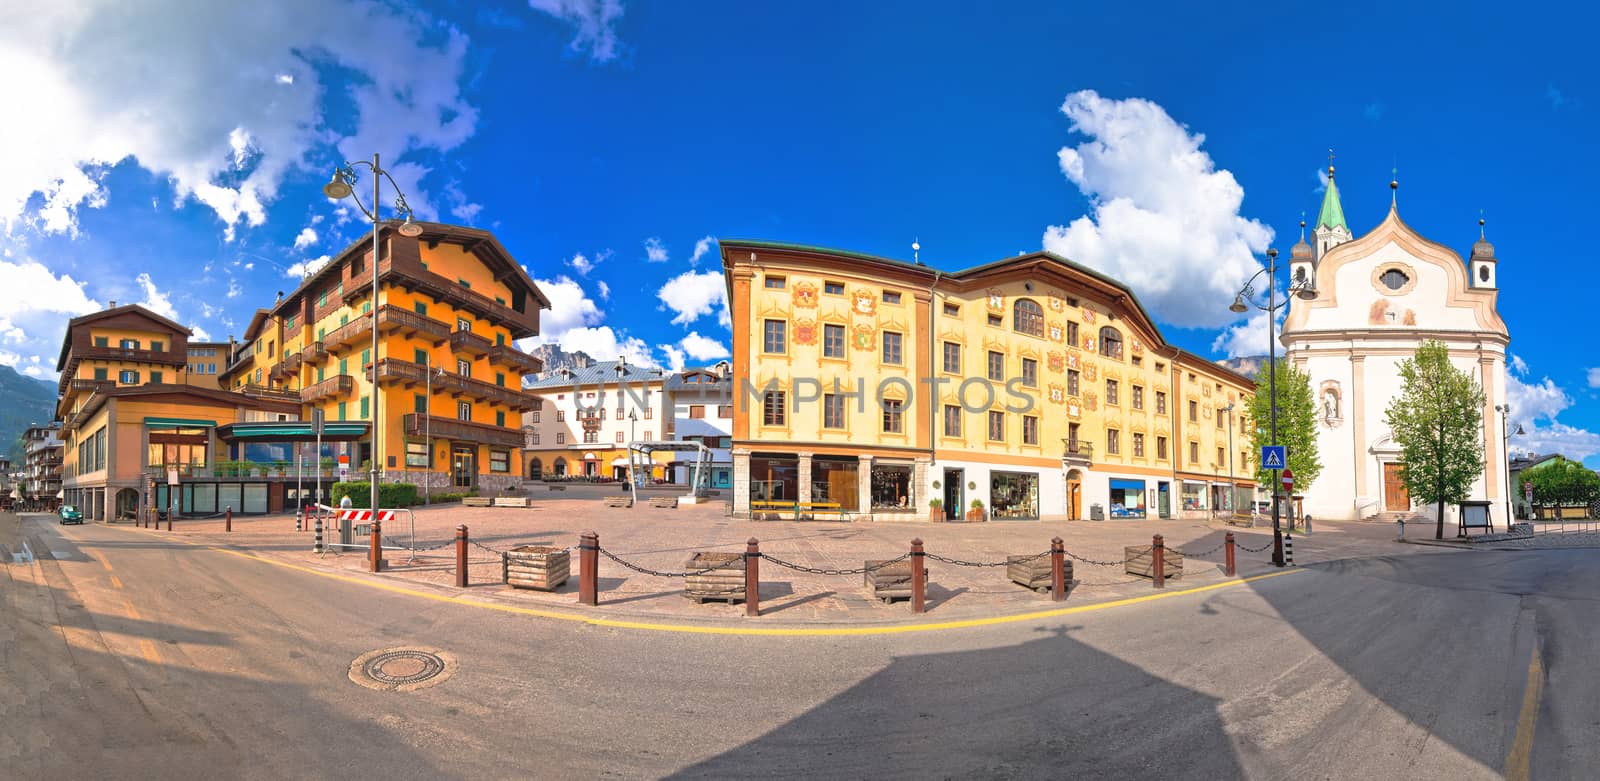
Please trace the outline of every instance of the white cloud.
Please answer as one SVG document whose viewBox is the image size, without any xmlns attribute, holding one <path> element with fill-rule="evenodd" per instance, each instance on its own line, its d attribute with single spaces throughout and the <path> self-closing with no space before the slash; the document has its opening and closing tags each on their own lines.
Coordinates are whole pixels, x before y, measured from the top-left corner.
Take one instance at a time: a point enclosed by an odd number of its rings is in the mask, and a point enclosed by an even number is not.
<svg viewBox="0 0 1600 781">
<path fill-rule="evenodd" d="M 646 251 L 646 258 L 647 262 L 656 263 L 665 263 L 669 258 L 668 251 L 661 241 L 658 237 L 652 237 L 645 240 L 643 244 Z"/>
<path fill-rule="evenodd" d="M 85 294 L 84 285 L 67 274 L 57 275 L 44 265 L 24 255 L 21 250 L 6 246 L 0 254 L 0 280 L 5 281 L 0 286 L 0 342 L 7 345 L 6 353 L 17 355 L 18 370 L 35 377 L 50 379 L 54 377 L 54 357 L 59 351 L 67 320 L 74 316 L 99 311 L 100 305 Z"/>
<path fill-rule="evenodd" d="M 1588 386 L 1592 389 L 1600 389 L 1600 367 L 1596 367 L 1588 369 L 1587 374 L 1587 380 Z"/>
<path fill-rule="evenodd" d="M 284 275 L 289 278 L 296 280 L 301 280 L 325 266 L 331 259 L 330 255 L 325 254 L 316 258 L 306 260 L 293 264 L 285 270 Z"/>
<path fill-rule="evenodd" d="M 1556 416 L 1573 405 L 1572 399 L 1547 376 L 1532 384 L 1522 380 L 1527 371 L 1526 363 L 1514 360 L 1506 377 L 1507 402 L 1511 408 L 1507 425 L 1510 432 L 1510 449 L 1518 451 L 1528 451 L 1545 454 L 1558 453 L 1578 461 L 1600 452 L 1600 434 L 1561 423 Z M 1519 426 L 1526 431 L 1520 435 L 1515 433 Z"/>
<path fill-rule="evenodd" d="M 708 235 L 696 241 L 690 261 L 691 268 L 696 266 L 703 256 L 711 250 L 712 246 L 716 241 L 715 237 Z"/>
<path fill-rule="evenodd" d="M 670 279 L 658 292 L 658 297 L 663 303 L 663 307 L 676 313 L 671 323 L 681 325 L 693 322 L 702 316 L 717 312 L 721 325 L 728 326 L 731 322 L 727 309 L 726 292 L 722 273 L 718 270 L 705 272 L 686 272 Z"/>
<path fill-rule="evenodd" d="M 318 233 L 310 226 L 304 228 L 295 238 L 293 244 L 293 248 L 298 251 L 314 245 L 318 242 Z"/>
<path fill-rule="evenodd" d="M 449 181 L 444 189 L 445 198 L 451 203 L 450 214 L 467 224 L 472 224 L 481 212 L 483 208 L 482 204 L 470 202 L 460 187 L 457 181 Z"/>
<path fill-rule="evenodd" d="M 606 250 L 594 254 L 592 257 L 578 252 L 565 264 L 582 276 L 586 276 L 597 266 L 610 257 L 612 251 Z"/>
<path fill-rule="evenodd" d="M 621 0 L 529 0 L 530 7 L 572 24 L 578 29 L 569 47 L 576 52 L 588 51 L 593 61 L 603 63 L 615 59 L 621 52 L 622 47 L 617 38 L 615 26 L 623 13 Z"/>
<path fill-rule="evenodd" d="M 8 231 L 20 221 L 50 232 L 75 232 L 78 209 L 106 204 L 108 168 L 128 160 L 171 183 L 177 201 L 195 199 L 214 210 L 230 239 L 237 225 L 261 225 L 287 174 L 322 166 L 335 142 L 343 158 L 367 158 L 376 149 L 395 161 L 419 150 L 449 151 L 473 134 L 478 115 L 459 90 L 469 41 L 458 29 L 423 12 L 357 0 L 288 0 L 266 4 L 202 3 L 168 0 L 131 4 L 107 0 L 63 0 L 10 16 L 0 31 L 0 71 L 7 74 L 13 100 L 30 107 L 29 121 L 0 124 L 0 221 Z M 324 109 L 336 102 L 342 115 L 340 132 L 332 130 Z M 333 70 L 351 76 L 348 82 L 325 83 Z M 153 78 L 160 73 L 184 73 L 183 79 Z"/>
<path fill-rule="evenodd" d="M 1314 193 L 1320 195 L 1326 192 L 1329 179 L 1326 168 L 1318 167 L 1314 172 L 1314 177 L 1317 181 L 1317 185 L 1314 189 Z"/>
<path fill-rule="evenodd" d="M 660 344 L 656 347 L 660 349 L 667 358 L 667 368 L 674 372 L 680 371 L 684 368 L 686 356 L 684 350 L 670 344 Z"/>
<path fill-rule="evenodd" d="M 1528 367 L 1524 360 L 1519 355 L 1511 354 L 1509 358 L 1508 366 L 1511 371 L 1518 375 L 1522 375 L 1527 373 Z"/>
<path fill-rule="evenodd" d="M 1258 311 L 1251 314 L 1245 322 L 1225 328 L 1212 344 L 1212 352 L 1221 352 L 1231 358 L 1236 357 L 1267 356 L 1269 344 L 1268 317 L 1265 311 Z M 1282 326 L 1282 314 L 1277 319 L 1278 328 Z"/>
<path fill-rule="evenodd" d="M 569 331 L 599 324 L 604 320 L 604 314 L 584 290 L 579 282 L 567 276 L 560 276 L 553 280 L 538 279 L 535 283 L 551 302 L 551 310 L 540 314 L 540 335 L 526 341 L 528 346 L 560 342 L 562 336 Z"/>
<path fill-rule="evenodd" d="M 731 356 L 730 350 L 720 341 L 692 332 L 679 343 L 683 350 L 688 356 L 701 361 L 723 359 Z"/>
<path fill-rule="evenodd" d="M 190 323 L 191 334 L 190 339 L 193 341 L 207 342 L 212 340 L 209 332 L 198 324 Z"/>
<path fill-rule="evenodd" d="M 1266 249 L 1273 235 L 1271 229 L 1239 214 L 1244 192 L 1230 172 L 1216 169 L 1210 157 L 1199 149 L 1205 138 L 1174 121 L 1159 105 L 1144 99 L 1108 100 L 1089 90 L 1069 94 L 1061 109 L 1071 122 L 1070 131 L 1088 137 L 1074 147 L 1064 147 L 1057 153 L 1062 172 L 1089 198 L 1091 213 L 1065 226 L 1051 225 L 1042 236 L 1045 249 L 1094 268 L 1126 283 L 1159 320 L 1183 327 L 1219 327 L 1236 318 L 1225 309 L 1235 292 L 1259 267 L 1255 256 Z"/>
<path fill-rule="evenodd" d="M 599 361 L 615 360 L 620 356 L 624 356 L 629 363 L 648 366 L 659 365 L 652 354 L 649 345 L 639 338 L 620 335 L 609 326 L 575 328 L 564 332 L 557 342 L 564 352 L 582 351 Z"/>
<path fill-rule="evenodd" d="M 230 299 L 239 298 L 242 294 L 242 290 L 235 280 L 230 280 L 228 286 L 226 293 L 226 297 Z"/>
<path fill-rule="evenodd" d="M 139 305 L 157 314 L 172 320 L 178 320 L 178 315 L 170 300 L 169 294 L 161 292 L 151 278 L 150 273 L 139 273 L 135 281 L 144 293 L 144 298 Z"/>
<path fill-rule="evenodd" d="M 603 280 L 597 281 L 597 289 L 602 300 L 609 300 L 611 291 L 608 283 Z"/>
</svg>

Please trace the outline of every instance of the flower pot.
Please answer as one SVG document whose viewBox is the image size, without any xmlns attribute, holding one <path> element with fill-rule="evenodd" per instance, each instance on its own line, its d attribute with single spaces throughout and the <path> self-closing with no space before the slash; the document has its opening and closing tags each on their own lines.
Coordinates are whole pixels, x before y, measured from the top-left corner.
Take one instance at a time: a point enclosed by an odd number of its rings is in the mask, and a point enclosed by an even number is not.
<svg viewBox="0 0 1600 781">
<path fill-rule="evenodd" d="M 944 520 L 944 513 L 942 508 L 931 508 L 929 518 L 930 522 L 939 522 Z"/>
<path fill-rule="evenodd" d="M 984 511 L 980 509 L 970 509 L 966 516 L 966 520 L 970 522 L 979 522 L 984 520 Z"/>
</svg>

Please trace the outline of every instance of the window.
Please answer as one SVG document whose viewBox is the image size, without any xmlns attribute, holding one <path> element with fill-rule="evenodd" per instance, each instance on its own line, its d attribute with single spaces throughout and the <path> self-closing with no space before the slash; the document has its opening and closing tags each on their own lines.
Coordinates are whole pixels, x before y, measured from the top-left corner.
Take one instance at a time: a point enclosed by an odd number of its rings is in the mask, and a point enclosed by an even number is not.
<svg viewBox="0 0 1600 781">
<path fill-rule="evenodd" d="M 1225 454 L 1225 448 L 1219 445 L 1216 450 L 1216 464 L 1221 465 L 1225 464 L 1226 455 Z"/>
<path fill-rule="evenodd" d="M 653 412 L 652 408 L 647 407 L 643 409 L 643 419 L 648 420 L 652 419 Z"/>
<path fill-rule="evenodd" d="M 1076 370 L 1068 370 L 1067 375 L 1067 395 L 1075 397 L 1080 395 L 1080 372 Z"/>
<path fill-rule="evenodd" d="M 338 403 L 337 409 L 338 419 L 341 421 L 347 420 L 347 402 L 342 401 Z"/>
<path fill-rule="evenodd" d="M 93 346 L 98 347 L 108 347 L 108 337 L 102 337 L 93 337 Z"/>
<path fill-rule="evenodd" d="M 1099 336 L 1100 340 L 1099 353 L 1103 356 L 1119 359 L 1123 357 L 1122 340 L 1120 333 L 1114 328 L 1110 326 L 1105 326 L 1100 329 Z"/>
<path fill-rule="evenodd" d="M 731 403 L 730 405 L 719 405 L 718 410 L 718 417 L 722 419 L 731 419 L 733 416 L 733 411 Z M 647 411 L 647 418 L 648 416 L 648 409 Z"/>
<path fill-rule="evenodd" d="M 1039 420 L 1037 416 L 1025 415 L 1022 420 L 1022 444 L 1038 446 L 1039 442 L 1039 429 L 1038 431 Z"/>
<path fill-rule="evenodd" d="M 495 416 L 495 426 L 505 427 L 505 411 L 496 411 Z"/>
<path fill-rule="evenodd" d="M 824 281 L 824 293 L 830 295 L 844 295 L 844 287 L 843 283 L 832 281 Z"/>
<path fill-rule="evenodd" d="M 1036 302 L 1030 299 L 1019 299 L 1014 303 L 1013 314 L 1013 330 L 1036 337 L 1044 337 L 1045 329 L 1043 308 Z"/>
<path fill-rule="evenodd" d="M 943 303 L 943 314 L 952 317 L 958 317 L 960 313 L 960 306 L 952 303 Z"/>
<path fill-rule="evenodd" d="M 784 289 L 786 286 L 786 276 L 767 275 L 764 279 L 764 287 L 768 289 Z"/>
<path fill-rule="evenodd" d="M 1198 464 L 1199 460 L 1198 452 L 1199 452 L 1199 442 L 1189 442 L 1189 460 L 1191 466 Z"/>
<path fill-rule="evenodd" d="M 823 357 L 841 359 L 845 358 L 845 326 L 834 324 L 825 324 L 823 332 Z"/>
<path fill-rule="evenodd" d="M 902 341 L 902 334 L 890 331 L 884 331 L 882 335 L 882 359 L 885 364 L 892 365 L 899 365 L 903 364 Z"/>
<path fill-rule="evenodd" d="M 497 372 L 495 375 L 495 380 L 497 385 L 503 387 L 505 386 L 505 374 Z"/>
<path fill-rule="evenodd" d="M 132 339 L 122 339 L 119 344 L 119 348 L 126 350 L 135 350 L 140 349 L 140 344 L 138 340 Z"/>
<path fill-rule="evenodd" d="M 599 431 L 585 431 L 583 434 L 583 443 L 599 443 Z"/>
<path fill-rule="evenodd" d="M 990 313 L 987 317 L 987 325 L 994 327 L 999 327 L 1003 326 L 1003 318 L 1001 315 Z"/>
<path fill-rule="evenodd" d="M 1220 430 L 1224 428 L 1224 419 L 1228 413 L 1227 412 L 1226 408 L 1218 408 L 1215 416 L 1216 428 Z"/>
<path fill-rule="evenodd" d="M 369 381 L 372 379 L 371 368 L 371 348 L 362 351 L 360 358 L 361 364 L 365 375 Z"/>
<path fill-rule="evenodd" d="M 1194 422 L 1198 420 L 1198 403 L 1194 400 L 1189 400 L 1188 405 L 1188 417 L 1189 421 Z"/>
<path fill-rule="evenodd" d="M 426 442 L 412 442 L 408 441 L 405 445 L 405 466 L 410 467 L 417 467 L 426 468 L 430 467 L 429 458 L 430 451 Z"/>
<path fill-rule="evenodd" d="M 472 405 L 468 402 L 462 401 L 458 401 L 457 406 L 457 414 L 458 420 L 467 421 L 472 421 Z"/>
<path fill-rule="evenodd" d="M 624 436 L 622 431 L 617 431 L 615 437 L 615 441 L 618 443 L 624 443 Z"/>
<path fill-rule="evenodd" d="M 160 352 L 164 350 L 164 342 L 157 340 L 152 340 L 150 349 L 156 352 Z M 288 328 L 293 328 L 293 321 L 291 317 Z"/>
<path fill-rule="evenodd" d="M 556 412 L 556 422 L 565 422 L 565 411 L 558 409 Z"/>
<path fill-rule="evenodd" d="M 458 277 L 458 284 L 463 288 L 467 289 L 471 289 L 471 285 L 469 281 Z"/>
<path fill-rule="evenodd" d="M 1113 455 L 1120 454 L 1120 430 L 1108 428 L 1106 431 L 1106 445 L 1107 453 Z"/>
<path fill-rule="evenodd" d="M 987 354 L 987 376 L 989 380 L 1003 382 L 1005 378 L 1004 363 L 1004 357 L 1003 353 L 991 350 Z"/>
<path fill-rule="evenodd" d="M 152 371 L 150 382 L 154 384 L 159 384 L 163 383 L 163 372 L 159 371 Z"/>
<path fill-rule="evenodd" d="M 420 349 L 414 349 L 414 355 L 413 359 L 415 363 L 423 365 L 429 364 L 429 357 L 427 351 Z"/>
<path fill-rule="evenodd" d="M 1404 272 L 1397 269 L 1389 269 L 1380 275 L 1380 282 L 1386 287 L 1391 290 L 1399 290 L 1407 285 L 1410 281 L 1408 276 Z"/>
<path fill-rule="evenodd" d="M 1021 372 L 1022 384 L 1027 387 L 1037 387 L 1037 363 L 1036 359 L 1028 358 L 1021 359 Z"/>
<path fill-rule="evenodd" d="M 363 396 L 359 400 L 360 417 L 364 419 L 368 418 L 370 414 L 370 398 Z"/>
<path fill-rule="evenodd" d="M 327 291 L 322 291 L 319 295 L 316 302 L 316 307 L 321 308 L 326 307 L 328 294 Z"/>
<path fill-rule="evenodd" d="M 910 510 L 911 490 L 912 467 L 908 465 L 885 464 L 881 465 L 875 463 L 871 469 L 870 482 L 870 492 L 871 506 L 876 509 Z"/>
<path fill-rule="evenodd" d="M 540 436 L 539 432 L 535 431 L 530 433 L 531 440 L 531 444 L 536 445 L 540 444 Z"/>
<path fill-rule="evenodd" d="M 782 426 L 786 424 L 786 410 L 785 406 L 786 398 L 785 392 L 779 391 L 769 391 L 764 394 L 763 403 L 763 425 L 774 426 Z"/>
<path fill-rule="evenodd" d="M 1066 340 L 1069 345 L 1078 346 L 1079 340 L 1079 323 L 1072 321 L 1068 321 L 1066 325 Z"/>
<path fill-rule="evenodd" d="M 1139 385 L 1133 385 L 1131 388 L 1131 405 L 1134 410 L 1144 410 L 1143 387 Z"/>
<path fill-rule="evenodd" d="M 959 374 L 961 370 L 961 345 L 957 343 L 947 341 L 943 343 L 943 371 L 948 373 Z"/>
<path fill-rule="evenodd" d="M 903 400 L 886 399 L 881 402 L 883 414 L 883 431 L 887 433 L 903 433 Z"/>
<path fill-rule="evenodd" d="M 1106 405 L 1120 405 L 1119 390 L 1119 383 L 1117 380 L 1107 379 L 1105 385 Z"/>
<path fill-rule="evenodd" d="M 1166 393 L 1162 391 L 1157 391 L 1155 395 L 1155 412 L 1158 414 L 1166 414 L 1167 410 L 1167 400 Z"/>
<path fill-rule="evenodd" d="M 988 414 L 988 439 L 991 441 L 1004 441 L 1004 413 L 997 411 L 990 411 Z"/>
<path fill-rule="evenodd" d="M 962 411 L 960 405 L 944 405 L 943 410 L 944 435 L 948 437 L 961 437 L 961 432 Z"/>
<path fill-rule="evenodd" d="M 263 374 L 263 370 L 260 368 L 256 368 L 254 376 L 255 383 L 259 384 L 262 382 Z"/>
<path fill-rule="evenodd" d="M 422 302 L 414 302 L 414 311 L 418 314 L 425 316 L 427 315 L 428 309 L 427 304 Z"/>
<path fill-rule="evenodd" d="M 471 373 L 471 361 L 464 359 L 457 359 L 457 373 L 461 376 L 470 377 Z"/>
<path fill-rule="evenodd" d="M 1168 456 L 1167 454 L 1168 442 L 1166 437 L 1162 436 L 1158 436 L 1156 442 L 1156 458 L 1160 460 L 1167 460 Z"/>
<path fill-rule="evenodd" d="M 843 429 L 845 425 L 845 410 L 844 397 L 837 394 L 824 394 L 823 401 L 823 415 L 822 426 L 826 429 Z"/>
<path fill-rule="evenodd" d="M 556 444 L 565 444 L 566 436 L 565 432 L 557 432 L 556 437 Z"/>
<path fill-rule="evenodd" d="M 1145 455 L 1145 434 L 1136 432 L 1132 434 L 1132 448 L 1133 456 L 1137 458 L 1143 458 Z"/>
<path fill-rule="evenodd" d="M 531 423 L 539 423 L 540 421 L 541 411 L 538 409 L 534 409 L 531 413 Z"/>
<path fill-rule="evenodd" d="M 506 343 L 506 334 L 503 332 L 495 332 L 495 344 L 498 346 L 504 346 Z"/>
<path fill-rule="evenodd" d="M 510 455 L 509 451 L 500 451 L 490 450 L 489 463 L 490 472 L 495 473 L 505 473 L 509 472 Z"/>
<path fill-rule="evenodd" d="M 786 352 L 786 321 L 769 319 L 764 321 L 763 352 L 771 354 L 782 354 Z"/>
<path fill-rule="evenodd" d="M 428 414 L 428 397 L 417 393 L 414 397 L 414 412 L 417 414 Z"/>
<path fill-rule="evenodd" d="M 897 304 L 901 303 L 901 293 L 886 290 L 882 292 L 882 301 L 887 304 Z"/>
<path fill-rule="evenodd" d="M 692 419 L 703 419 L 705 416 L 705 405 L 691 405 L 689 409 L 689 417 Z"/>
</svg>

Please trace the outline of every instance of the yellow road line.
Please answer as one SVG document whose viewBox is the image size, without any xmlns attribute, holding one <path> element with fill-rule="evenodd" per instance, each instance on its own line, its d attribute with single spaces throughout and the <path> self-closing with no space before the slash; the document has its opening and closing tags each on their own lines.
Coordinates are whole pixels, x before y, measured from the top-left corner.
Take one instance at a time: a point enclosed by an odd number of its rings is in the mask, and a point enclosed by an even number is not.
<svg viewBox="0 0 1600 781">
<path fill-rule="evenodd" d="M 123 584 L 117 576 L 111 574 L 110 581 L 114 588 L 118 589 L 122 589 L 124 588 Z"/>
<path fill-rule="evenodd" d="M 113 571 L 113 568 L 105 556 L 98 551 L 91 551 L 91 555 L 97 559 L 108 572 Z"/>
<path fill-rule="evenodd" d="M 723 627 L 631 621 L 504 605 L 421 591 L 376 580 L 339 574 L 267 558 L 254 554 L 178 539 L 185 544 L 315 576 L 417 598 L 507 613 L 583 623 L 593 626 L 694 634 L 750 636 L 860 636 L 896 634 L 970 628 L 1024 622 L 1109 609 L 1216 590 L 1304 571 L 1300 569 L 1289 569 L 1197 587 L 1086 605 L 1009 615 L 932 623 L 861 627 Z"/>
<path fill-rule="evenodd" d="M 124 604 L 126 613 L 130 619 L 136 621 L 141 620 L 141 616 L 131 602 L 125 600 Z"/>
<path fill-rule="evenodd" d="M 1524 696 L 1519 714 L 1516 733 L 1505 764 L 1505 773 L 1508 781 L 1526 781 L 1530 776 L 1532 746 L 1544 682 L 1541 655 L 1536 643 L 1530 662 Z"/>
</svg>

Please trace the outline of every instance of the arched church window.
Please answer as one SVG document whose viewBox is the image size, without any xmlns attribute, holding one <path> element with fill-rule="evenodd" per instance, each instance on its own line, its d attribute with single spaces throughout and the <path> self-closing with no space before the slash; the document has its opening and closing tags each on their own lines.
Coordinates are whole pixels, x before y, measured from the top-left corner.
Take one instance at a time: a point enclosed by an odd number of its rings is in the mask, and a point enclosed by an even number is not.
<svg viewBox="0 0 1600 781">
<path fill-rule="evenodd" d="M 1397 269 L 1389 269 L 1380 276 L 1380 281 L 1387 287 L 1392 290 L 1399 290 L 1407 285 L 1410 281 L 1408 276 L 1404 272 Z"/>
<path fill-rule="evenodd" d="M 1039 304 L 1029 299 L 1023 298 L 1016 301 L 1013 314 L 1013 327 L 1015 331 L 1038 337 L 1043 337 L 1045 333 L 1045 327 L 1043 309 Z"/>
<path fill-rule="evenodd" d="M 1481 282 L 1488 282 L 1490 274 L 1488 266 L 1484 265 L 1479 267 L 1479 277 Z"/>
<path fill-rule="evenodd" d="M 1304 266 L 1302 266 L 1296 269 L 1294 280 L 1296 284 L 1304 284 L 1306 281 L 1306 270 Z"/>
<path fill-rule="evenodd" d="M 1121 359 L 1123 354 L 1122 338 L 1119 332 L 1110 326 L 1100 328 L 1099 337 L 1099 351 L 1102 356 Z"/>
</svg>

